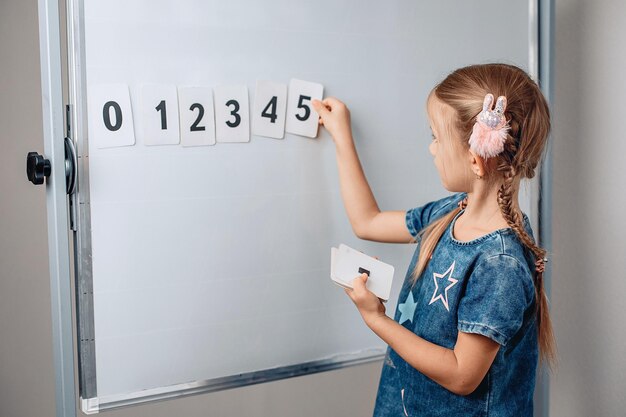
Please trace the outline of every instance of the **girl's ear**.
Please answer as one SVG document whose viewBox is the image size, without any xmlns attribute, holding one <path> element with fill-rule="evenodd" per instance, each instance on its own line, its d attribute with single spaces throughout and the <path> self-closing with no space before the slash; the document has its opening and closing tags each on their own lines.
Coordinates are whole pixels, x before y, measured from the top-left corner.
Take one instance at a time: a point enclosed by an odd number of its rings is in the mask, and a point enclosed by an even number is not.
<svg viewBox="0 0 626 417">
<path fill-rule="evenodd" d="M 469 151 L 470 168 L 475 175 L 480 178 L 484 177 L 486 171 L 485 162 L 483 158 L 475 153 L 471 149 Z"/>
</svg>

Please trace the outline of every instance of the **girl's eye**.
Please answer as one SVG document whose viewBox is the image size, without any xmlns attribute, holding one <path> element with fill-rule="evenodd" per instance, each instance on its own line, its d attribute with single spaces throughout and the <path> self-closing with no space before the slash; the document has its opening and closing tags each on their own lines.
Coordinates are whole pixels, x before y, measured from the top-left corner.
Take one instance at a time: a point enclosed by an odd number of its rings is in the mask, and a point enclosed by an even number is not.
<svg viewBox="0 0 626 417">
<path fill-rule="evenodd" d="M 435 141 L 438 139 L 433 135 L 435 134 L 431 134 L 432 140 Z"/>
</svg>

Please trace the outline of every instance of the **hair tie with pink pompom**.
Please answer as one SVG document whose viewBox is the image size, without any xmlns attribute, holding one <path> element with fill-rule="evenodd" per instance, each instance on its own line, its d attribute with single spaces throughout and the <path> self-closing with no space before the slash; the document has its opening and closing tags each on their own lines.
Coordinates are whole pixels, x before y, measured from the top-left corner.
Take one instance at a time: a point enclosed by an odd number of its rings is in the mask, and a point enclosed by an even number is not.
<svg viewBox="0 0 626 417">
<path fill-rule="evenodd" d="M 494 98 L 493 94 L 489 93 L 484 97 L 483 109 L 478 116 L 469 140 L 470 149 L 478 155 L 486 159 L 497 155 L 504 150 L 504 145 L 510 127 L 504 114 L 506 108 L 507 100 L 505 96 L 499 96 L 496 101 L 495 110 L 491 110 Z"/>
</svg>

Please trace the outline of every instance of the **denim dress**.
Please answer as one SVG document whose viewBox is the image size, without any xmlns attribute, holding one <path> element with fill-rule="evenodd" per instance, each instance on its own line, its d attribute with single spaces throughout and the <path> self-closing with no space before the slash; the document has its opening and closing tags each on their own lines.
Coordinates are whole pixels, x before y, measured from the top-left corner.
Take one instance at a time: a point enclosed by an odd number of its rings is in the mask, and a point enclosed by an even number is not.
<svg viewBox="0 0 626 417">
<path fill-rule="evenodd" d="M 521 243 L 511 228 L 500 229 L 470 241 L 457 241 L 452 234 L 453 226 L 462 211 L 455 217 L 441 237 L 421 278 L 413 286 L 411 275 L 419 255 L 419 242 L 413 256 L 400 293 L 394 320 L 424 339 L 446 348 L 453 349 L 459 332 L 480 334 L 498 343 L 500 348 L 488 372 L 476 390 L 467 396 L 454 394 L 415 369 L 404 360 L 392 349 L 388 347 L 382 370 L 374 412 L 374 417 L 401 416 L 473 416 L 496 417 L 533 415 L 533 395 L 538 355 L 538 345 L 533 276 L 535 256 Z M 452 211 L 467 194 L 459 193 L 408 211 L 406 215 L 407 228 L 414 237 L 430 222 Z M 533 236 L 529 221 L 524 213 L 524 224 L 528 233 Z"/>
</svg>

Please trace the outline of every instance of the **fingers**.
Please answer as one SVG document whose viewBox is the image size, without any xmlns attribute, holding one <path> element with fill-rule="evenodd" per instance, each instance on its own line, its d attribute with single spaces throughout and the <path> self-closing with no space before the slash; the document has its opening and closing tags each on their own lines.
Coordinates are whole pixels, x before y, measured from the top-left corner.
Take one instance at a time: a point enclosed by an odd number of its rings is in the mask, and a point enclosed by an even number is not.
<svg viewBox="0 0 626 417">
<path fill-rule="evenodd" d="M 345 292 L 352 301 L 352 302 L 356 304 L 356 301 L 354 297 L 354 290 L 348 288 L 344 288 L 344 290 Z"/>
<path fill-rule="evenodd" d="M 326 106 L 322 101 L 315 99 L 311 102 L 315 111 L 322 117 L 326 115 L 330 112 L 329 107 Z"/>
<path fill-rule="evenodd" d="M 329 113 L 330 113 L 328 108 L 319 100 L 315 99 L 312 101 L 312 105 L 314 109 L 318 114 L 319 116 L 318 121 L 319 125 L 324 126 L 324 117 L 327 117 Z"/>
<path fill-rule="evenodd" d="M 362 273 L 362 274 L 354 279 L 352 283 L 354 290 L 360 292 L 364 290 L 366 290 L 366 284 L 368 277 L 367 273 Z"/>
<path fill-rule="evenodd" d="M 321 101 L 316 99 L 312 100 L 313 107 L 318 113 L 321 116 L 334 112 L 334 111 L 347 109 L 344 103 L 337 99 L 333 97 L 329 97 Z"/>
<path fill-rule="evenodd" d="M 328 97 L 321 102 L 332 112 L 333 110 L 346 107 L 344 103 L 336 98 L 334 97 Z"/>
<path fill-rule="evenodd" d="M 349 297 L 355 302 L 355 297 L 357 297 L 365 291 L 367 291 L 366 284 L 368 277 L 367 273 L 363 273 L 352 281 L 352 288 L 344 288 L 344 290 Z"/>
</svg>

